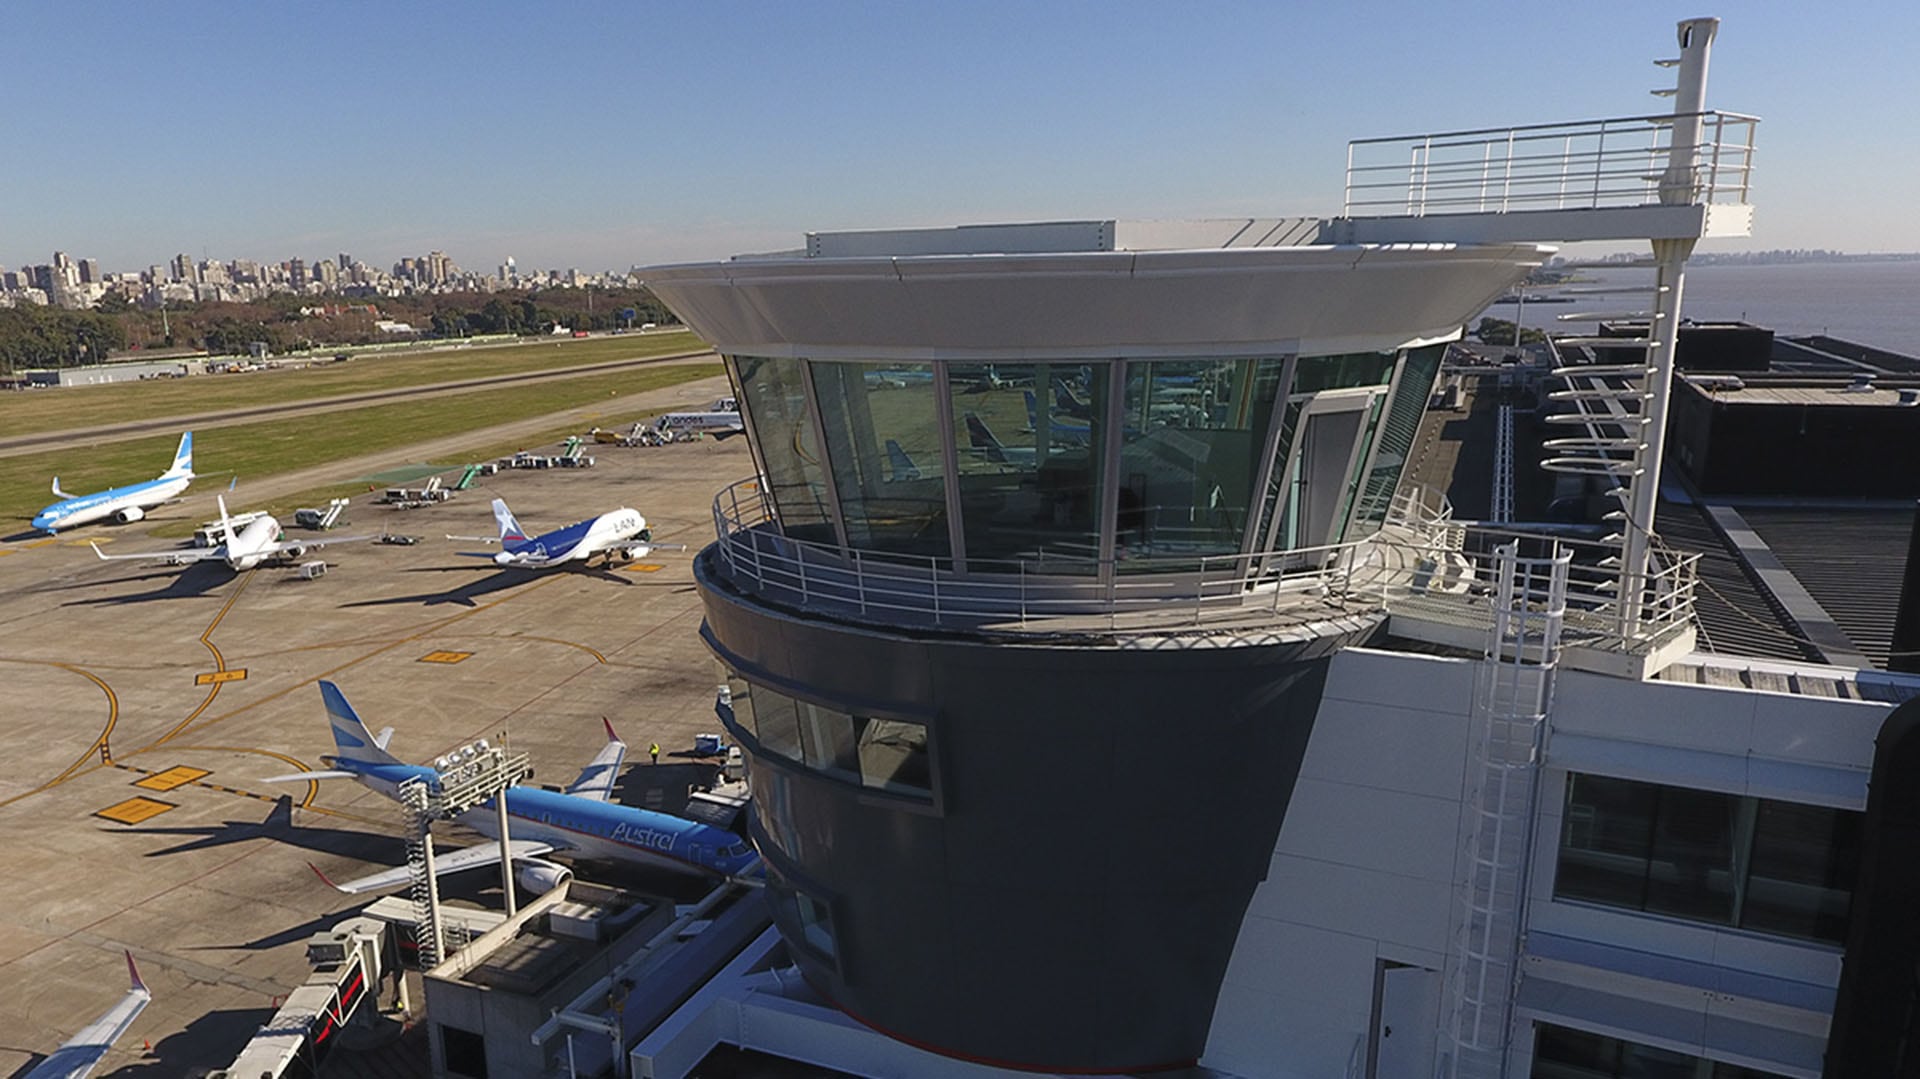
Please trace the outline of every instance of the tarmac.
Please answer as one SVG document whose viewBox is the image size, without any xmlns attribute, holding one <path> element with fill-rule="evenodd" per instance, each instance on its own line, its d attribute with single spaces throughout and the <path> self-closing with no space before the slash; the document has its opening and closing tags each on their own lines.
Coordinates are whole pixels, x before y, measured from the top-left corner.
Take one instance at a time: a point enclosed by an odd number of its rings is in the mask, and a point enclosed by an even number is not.
<svg viewBox="0 0 1920 1079">
<path fill-rule="evenodd" d="M 568 783 L 604 743 L 603 715 L 630 746 L 621 800 L 685 785 L 695 733 L 720 731 L 712 706 L 723 673 L 697 637 L 702 611 L 690 571 L 694 552 L 713 540 L 711 504 L 718 489 L 755 471 L 744 437 L 647 448 L 592 446 L 596 468 L 501 471 L 443 504 L 402 512 L 356 496 L 338 533 L 396 532 L 423 537 L 415 547 L 355 543 L 325 548 L 326 575 L 305 581 L 292 571 L 96 561 L 87 540 L 118 554 L 175 545 L 143 534 L 149 525 L 214 518 L 215 482 L 132 527 L 92 526 L 56 537 L 0 542 L 0 761 L 0 826 L 9 847 L 0 887 L 0 1075 L 21 1074 L 125 993 L 125 951 L 133 954 L 154 999 L 94 1074 L 187 1077 L 225 1066 L 288 992 L 307 979 L 304 941 L 372 900 L 335 893 L 307 865 L 340 880 L 400 862 L 398 807 L 349 780 L 269 784 L 268 776 L 320 768 L 332 747 L 316 681 L 335 681 L 372 728 L 395 727 L 390 750 L 420 763 L 476 738 L 501 738 L 532 757 L 538 783 Z M 442 537 L 495 535 L 489 500 L 504 497 L 527 529 L 543 532 L 625 504 L 645 514 L 659 543 L 688 545 L 626 566 L 547 572 L 508 570 L 457 553 L 487 548 Z M 267 492 L 349 480 L 429 454 L 421 447 L 243 487 L 230 501 L 236 511 Z M 665 408 L 724 395 L 723 378 L 657 391 Z M 482 898 L 497 878 L 479 870 L 467 888 Z M 472 433 L 476 445 L 515 437 L 501 428 Z M 652 742 L 662 747 L 661 765 L 647 763 Z M 551 430 L 552 416 L 519 424 Z"/>
</svg>

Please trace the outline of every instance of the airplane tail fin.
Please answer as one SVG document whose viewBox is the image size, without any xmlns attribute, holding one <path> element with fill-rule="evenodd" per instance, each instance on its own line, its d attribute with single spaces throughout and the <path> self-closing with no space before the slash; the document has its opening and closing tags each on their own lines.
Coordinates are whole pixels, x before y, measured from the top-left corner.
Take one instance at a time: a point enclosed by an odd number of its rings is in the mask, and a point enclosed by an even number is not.
<svg viewBox="0 0 1920 1079">
<path fill-rule="evenodd" d="M 73 496 L 62 490 L 57 476 L 53 479 L 51 489 L 53 494 L 58 498 L 64 500 L 72 498 Z"/>
<path fill-rule="evenodd" d="M 145 984 L 138 971 L 134 958 L 128 949 L 125 953 L 130 979 L 130 992 L 141 993 L 151 995 L 151 991 Z"/>
<path fill-rule="evenodd" d="M 968 432 L 970 445 L 974 449 L 982 452 L 989 461 L 1003 464 L 1007 461 L 1002 444 L 977 414 L 968 411 L 963 418 Z"/>
<path fill-rule="evenodd" d="M 511 540 L 523 540 L 527 538 L 526 534 L 503 499 L 496 498 L 492 502 L 492 509 L 500 530 L 500 540 L 503 544 Z"/>
<path fill-rule="evenodd" d="M 362 763 L 377 764 L 399 763 L 397 759 L 386 751 L 353 709 L 339 689 L 331 682 L 323 680 L 319 684 L 321 689 L 339 758 Z"/>
<path fill-rule="evenodd" d="M 221 527 L 223 535 L 222 543 L 231 544 L 234 538 L 234 529 L 222 494 L 216 497 L 220 513 Z"/>
<path fill-rule="evenodd" d="M 915 480 L 921 479 L 921 473 L 913 461 L 896 440 L 888 438 L 886 445 L 892 481 Z"/>
<path fill-rule="evenodd" d="M 163 474 L 163 478 L 171 478 L 183 476 L 190 477 L 194 476 L 192 461 L 192 431 L 183 433 L 170 468 Z"/>
</svg>

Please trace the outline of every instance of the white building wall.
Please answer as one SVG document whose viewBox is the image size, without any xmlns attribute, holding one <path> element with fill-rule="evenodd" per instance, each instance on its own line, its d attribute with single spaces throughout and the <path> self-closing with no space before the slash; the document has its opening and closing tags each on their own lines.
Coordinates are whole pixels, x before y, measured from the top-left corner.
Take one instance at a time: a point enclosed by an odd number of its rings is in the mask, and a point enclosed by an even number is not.
<svg viewBox="0 0 1920 1079">
<path fill-rule="evenodd" d="M 1373 1019 L 1376 972 L 1384 961 L 1443 971 L 1453 911 L 1452 887 L 1476 663 L 1350 648 L 1334 657 L 1320 710 L 1266 882 L 1255 892 L 1220 994 L 1203 1065 L 1246 1077 L 1327 1079 L 1364 1066 Z"/>
</svg>

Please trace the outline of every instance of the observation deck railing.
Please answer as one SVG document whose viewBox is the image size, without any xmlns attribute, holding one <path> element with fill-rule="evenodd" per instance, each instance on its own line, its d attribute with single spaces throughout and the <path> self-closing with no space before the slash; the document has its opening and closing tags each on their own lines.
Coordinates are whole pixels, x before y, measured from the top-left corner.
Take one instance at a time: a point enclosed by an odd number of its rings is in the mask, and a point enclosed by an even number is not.
<svg viewBox="0 0 1920 1079">
<path fill-rule="evenodd" d="M 1666 114 L 1356 140 L 1349 143 L 1344 217 L 1423 217 L 1432 214 L 1592 209 L 1677 203 L 1748 203 L 1757 117 L 1711 110 L 1695 114 Z M 1697 117 L 1701 124 L 1689 175 L 1668 175 L 1676 121 Z"/>
<path fill-rule="evenodd" d="M 776 604 L 875 623 L 1044 636 L 1081 633 L 1162 635 L 1211 632 L 1271 632 L 1359 614 L 1393 614 L 1468 627 L 1490 626 L 1489 584 L 1498 545 L 1519 542 L 1522 555 L 1557 544 L 1572 550 L 1566 639 L 1620 651 L 1664 639 L 1692 623 L 1696 556 L 1660 550 L 1630 634 L 1616 596 L 1618 572 L 1606 563 L 1618 550 L 1604 543 L 1460 525 L 1442 497 L 1413 487 L 1395 494 L 1385 525 L 1370 536 L 1340 544 L 1252 553 L 1147 555 L 1104 562 L 1052 554 L 1005 560 L 968 559 L 962 572 L 951 558 L 853 550 L 784 535 L 771 501 L 758 483 L 747 479 L 721 490 L 713 505 L 718 553 L 727 581 Z"/>
</svg>

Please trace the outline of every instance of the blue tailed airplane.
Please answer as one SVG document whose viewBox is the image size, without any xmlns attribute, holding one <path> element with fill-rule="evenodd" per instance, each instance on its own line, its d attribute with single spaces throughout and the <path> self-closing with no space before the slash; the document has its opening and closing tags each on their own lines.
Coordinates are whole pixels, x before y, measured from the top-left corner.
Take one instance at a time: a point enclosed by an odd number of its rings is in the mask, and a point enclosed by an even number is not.
<svg viewBox="0 0 1920 1079">
<path fill-rule="evenodd" d="M 571 562 L 585 562 L 595 554 L 605 554 L 607 561 L 640 559 L 656 548 L 645 518 L 635 510 L 624 507 L 530 538 L 502 499 L 493 499 L 492 508 L 499 530 L 499 538 L 447 536 L 448 538 L 500 544 L 500 552 L 460 552 L 470 557 L 489 558 L 499 566 L 541 569 L 555 567 Z"/>
<path fill-rule="evenodd" d="M 158 477 L 152 480 L 75 497 L 62 490 L 57 476 L 52 482 L 52 492 L 62 500 L 43 508 L 31 521 L 32 527 L 53 534 L 61 529 L 110 518 L 119 523 L 129 523 L 143 519 L 148 509 L 174 499 L 184 492 L 195 477 L 192 465 L 192 435 L 190 431 L 182 435 L 171 466 Z"/>
<path fill-rule="evenodd" d="M 734 877 L 752 869 L 759 857 L 745 839 L 726 829 L 609 801 L 626 748 L 607 724 L 609 742 L 564 793 L 517 785 L 504 792 L 511 830 L 510 849 L 522 886 L 545 892 L 565 881 L 568 870 L 541 857 L 552 852 L 578 859 L 636 864 L 693 874 Z M 299 781 L 328 778 L 351 778 L 391 798 L 402 782 L 418 777 L 435 788 L 442 777 L 436 768 L 405 764 L 385 750 L 393 729 L 372 735 L 333 682 L 319 682 L 338 754 L 323 760 L 330 769 L 273 777 L 268 781 Z M 460 824 L 497 841 L 456 850 L 435 858 L 436 876 L 499 863 L 497 812 L 493 799 L 459 817 Z M 403 867 L 332 885 L 351 894 L 391 889 L 409 883 L 408 869 Z"/>
</svg>

